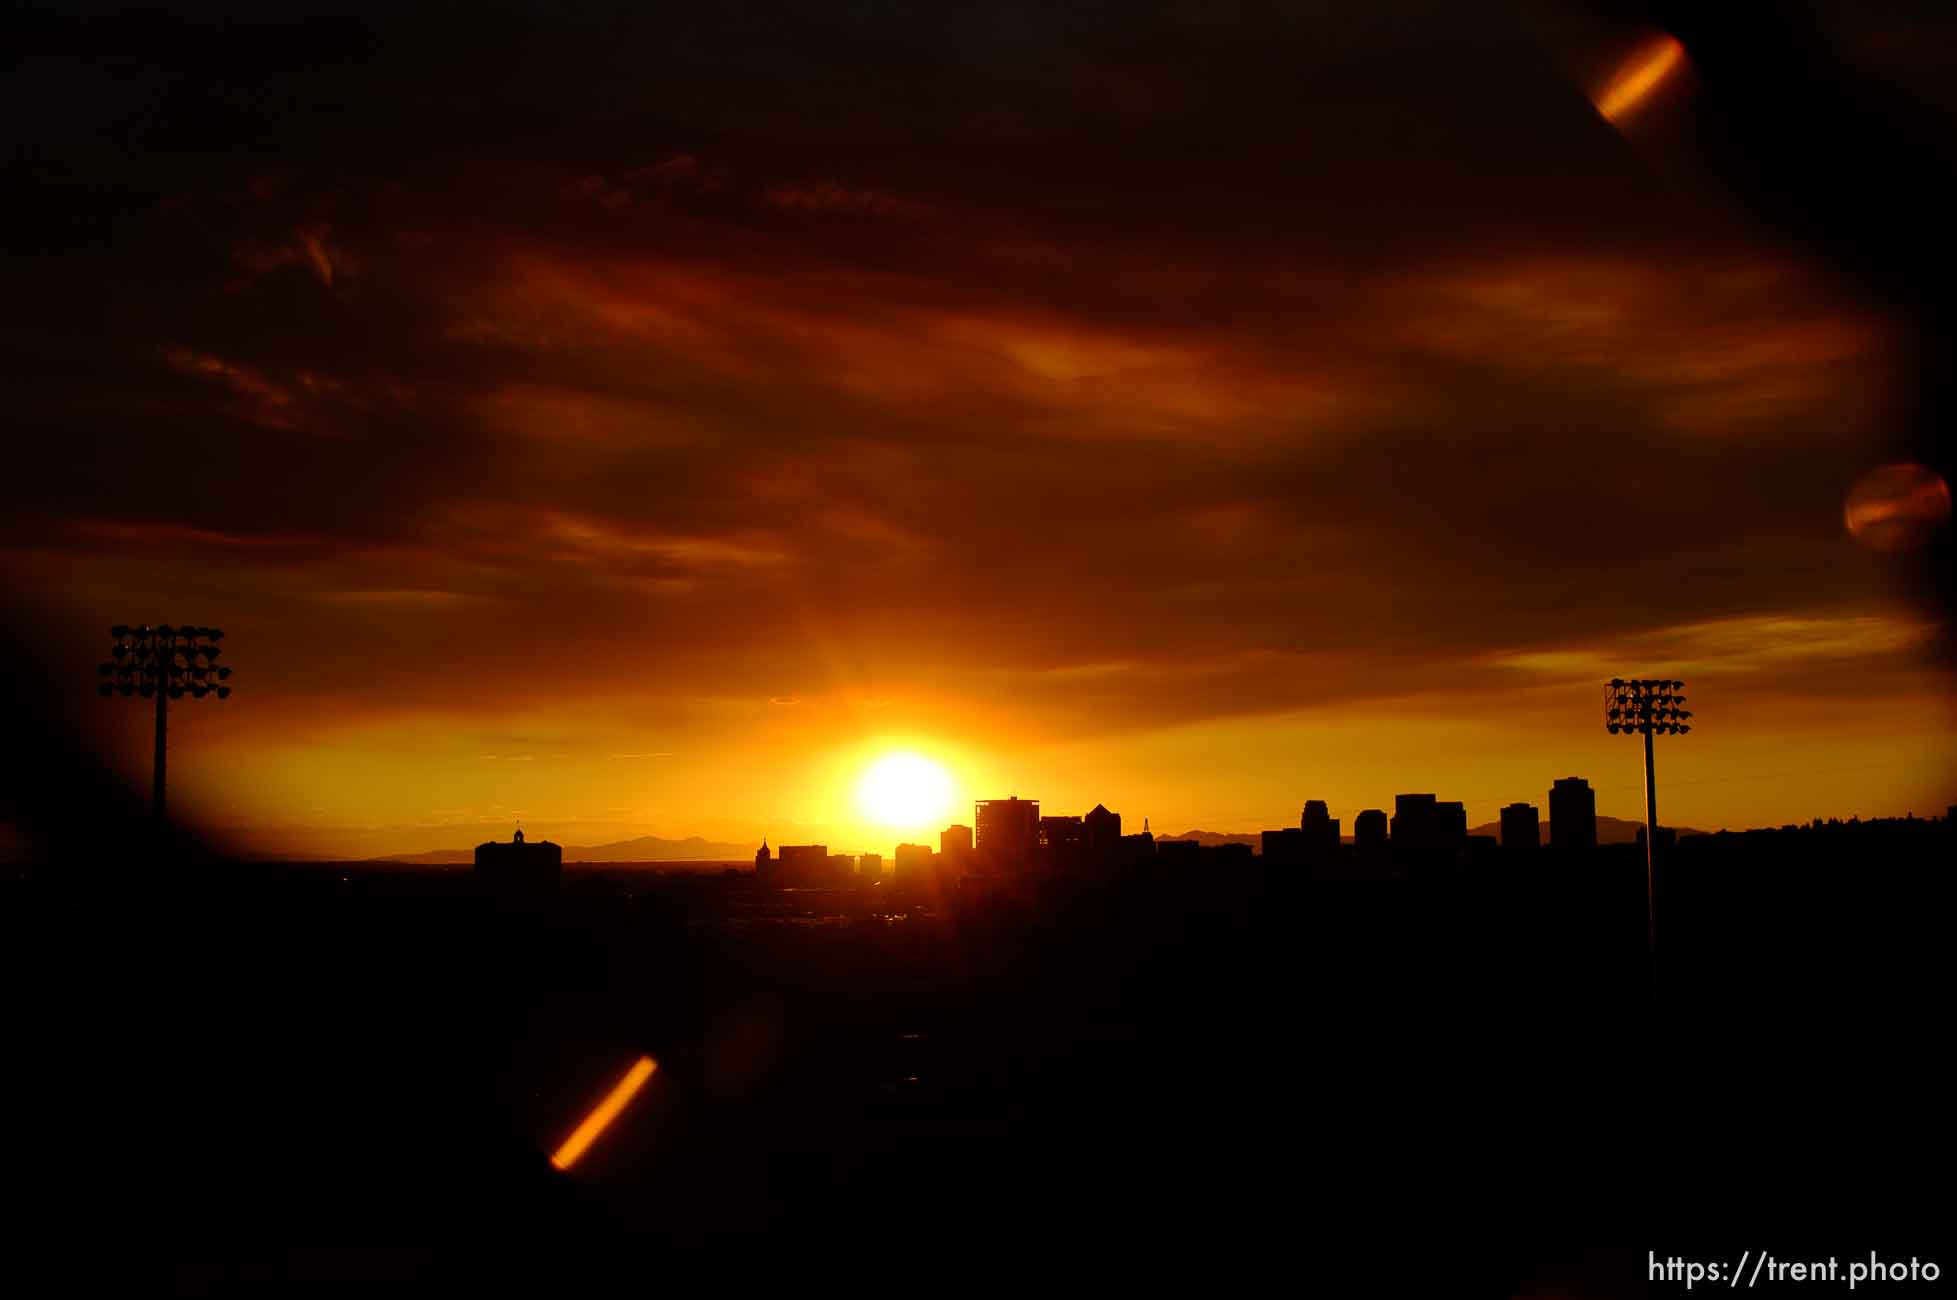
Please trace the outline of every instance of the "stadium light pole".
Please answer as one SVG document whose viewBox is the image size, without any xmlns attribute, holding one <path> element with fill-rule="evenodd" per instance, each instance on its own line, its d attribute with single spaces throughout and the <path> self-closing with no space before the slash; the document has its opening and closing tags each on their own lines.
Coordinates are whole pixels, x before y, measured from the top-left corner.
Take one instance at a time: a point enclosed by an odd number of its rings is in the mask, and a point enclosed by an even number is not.
<svg viewBox="0 0 1957 1300">
<path fill-rule="evenodd" d="M 1643 736 L 1646 808 L 1648 947 L 1655 980 L 1655 851 L 1657 827 L 1653 736 L 1658 735 L 1681 735 L 1689 733 L 1691 712 L 1685 709 L 1684 682 L 1673 679 L 1613 679 L 1605 686 L 1605 723 L 1609 733 Z"/>
<path fill-rule="evenodd" d="M 173 699 L 229 698 L 232 688 L 224 684 L 232 675 L 231 667 L 217 665 L 223 633 L 221 629 L 186 625 L 118 625 L 109 629 L 112 638 L 111 659 L 98 665 L 99 693 L 105 697 L 115 696 L 153 698 L 155 703 L 155 729 L 153 771 L 153 816 L 160 825 L 165 819 L 166 742 L 168 702 Z"/>
</svg>

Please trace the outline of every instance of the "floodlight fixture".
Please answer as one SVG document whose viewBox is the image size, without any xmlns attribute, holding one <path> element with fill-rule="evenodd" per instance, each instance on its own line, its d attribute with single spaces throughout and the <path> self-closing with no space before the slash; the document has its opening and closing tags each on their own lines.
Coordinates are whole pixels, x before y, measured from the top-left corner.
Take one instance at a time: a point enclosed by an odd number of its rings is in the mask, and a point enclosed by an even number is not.
<svg viewBox="0 0 1957 1300">
<path fill-rule="evenodd" d="M 118 624 L 108 629 L 112 638 L 111 659 L 98 666 L 100 695 L 140 696 L 155 701 L 155 732 L 153 774 L 153 813 L 160 823 L 165 815 L 166 748 L 168 701 L 186 698 L 229 697 L 232 687 L 213 684 L 213 679 L 229 679 L 233 669 L 212 666 L 218 652 L 215 642 L 224 636 L 218 628 L 187 624 L 136 625 Z"/>
<path fill-rule="evenodd" d="M 1609 734 L 1642 735 L 1645 761 L 1648 948 L 1655 975 L 1655 862 L 1657 831 L 1653 735 L 1687 735 L 1692 728 L 1683 720 L 1693 716 L 1685 707 L 1684 681 L 1676 679 L 1634 679 L 1614 678 L 1605 684 L 1605 720 Z"/>
</svg>

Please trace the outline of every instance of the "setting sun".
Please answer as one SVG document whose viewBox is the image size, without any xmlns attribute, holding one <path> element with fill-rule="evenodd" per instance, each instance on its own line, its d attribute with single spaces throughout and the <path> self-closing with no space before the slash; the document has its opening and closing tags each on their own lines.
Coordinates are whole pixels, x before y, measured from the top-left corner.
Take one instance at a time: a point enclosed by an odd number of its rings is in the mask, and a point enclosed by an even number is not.
<svg viewBox="0 0 1957 1300">
<path fill-rule="evenodd" d="M 950 775 L 940 764 L 915 753 L 903 752 L 883 756 L 865 772 L 857 787 L 858 806 L 865 819 L 879 826 L 896 829 L 919 829 L 941 825 L 950 813 L 953 789 Z"/>
</svg>

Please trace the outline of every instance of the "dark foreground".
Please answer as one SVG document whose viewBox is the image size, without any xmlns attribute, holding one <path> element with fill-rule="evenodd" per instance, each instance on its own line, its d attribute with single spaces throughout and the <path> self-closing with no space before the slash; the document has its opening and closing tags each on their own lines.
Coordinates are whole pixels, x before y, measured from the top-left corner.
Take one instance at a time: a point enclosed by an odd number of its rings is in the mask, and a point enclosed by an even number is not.
<svg viewBox="0 0 1957 1300">
<path fill-rule="evenodd" d="M 620 1273 L 652 1287 L 708 1264 L 729 1281 L 758 1274 L 904 1287 L 988 1276 L 1247 1284 L 1277 1268 L 1293 1290 L 1502 1296 L 1562 1276 L 1565 1294 L 1643 1294 L 1645 1255 L 1751 1246 L 1920 1251 L 1948 1214 L 1949 828 L 1921 824 L 1836 838 L 1774 836 L 1687 843 L 1662 881 L 1666 934 L 1655 1006 L 1645 963 L 1642 859 L 1627 853 L 1564 867 L 1392 878 L 1261 875 L 1058 886 L 982 904 L 760 894 L 748 884 L 575 874 L 546 902 L 489 897 L 459 873 L 257 867 L 203 860 L 181 847 L 137 863 L 53 863 L 10 876 L 4 910 L 15 1049 L 8 1079 L 19 1241 L 41 1244 L 76 1281 L 113 1264 L 188 1289 L 373 1281 L 537 1283 Z M 642 1053 L 660 1067 L 647 1088 L 571 1171 L 553 1170 L 547 1156 Z"/>
</svg>

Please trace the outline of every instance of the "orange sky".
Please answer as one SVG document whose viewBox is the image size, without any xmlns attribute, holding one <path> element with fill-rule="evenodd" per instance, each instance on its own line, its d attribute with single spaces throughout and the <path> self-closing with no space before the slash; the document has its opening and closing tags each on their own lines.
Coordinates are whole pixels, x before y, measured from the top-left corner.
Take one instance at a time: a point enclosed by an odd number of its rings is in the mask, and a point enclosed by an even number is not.
<svg viewBox="0 0 1957 1300">
<path fill-rule="evenodd" d="M 133 784 L 147 780 L 147 716 L 87 692 L 111 622 L 186 619 L 226 628 L 238 695 L 178 712 L 170 773 L 178 811 L 249 851 L 361 854 L 460 846 L 507 824 L 578 845 L 650 834 L 889 851 L 899 833 L 861 822 L 850 793 L 863 766 L 896 747 L 944 762 L 963 802 L 1017 792 L 1066 813 L 1103 803 L 1160 831 L 1292 826 L 1306 797 L 1346 820 L 1407 790 L 1466 800 L 1472 824 L 1572 773 L 1590 778 L 1606 814 L 1640 815 L 1638 753 L 1600 727 L 1600 682 L 1616 673 L 1686 678 L 1697 729 L 1660 745 L 1662 819 L 1705 828 L 1940 810 L 1957 797 L 1948 621 L 1917 552 L 1856 545 L 1842 503 L 1868 470 L 1921 454 L 1924 322 L 1678 159 L 1667 124 L 1695 111 L 1683 61 L 1612 125 L 1589 98 L 1648 35 L 1480 25 L 1468 65 L 1445 6 L 1420 19 L 1262 34 L 1194 16 L 1055 34 L 969 16 L 956 33 L 899 24 L 882 45 L 811 10 L 802 43 L 757 49 L 701 16 L 693 45 L 631 30 L 632 78 L 586 76 L 586 45 L 544 43 L 527 69 L 428 98 L 411 54 L 351 39 L 331 57 L 370 94 L 344 117 L 315 64 L 267 64 L 264 125 L 235 104 L 122 86 L 78 106 L 26 164 L 37 253 L 13 266 L 49 312 L 13 322 L 30 501 L 0 538 L 10 597 L 42 618 L 49 658 L 76 665 L 75 724 Z M 42 67 L 46 95 L 87 92 L 93 63 Z M 464 69 L 506 52 L 494 24 L 455 54 Z M 133 120 L 159 122 L 135 154 L 113 145 Z"/>
</svg>

